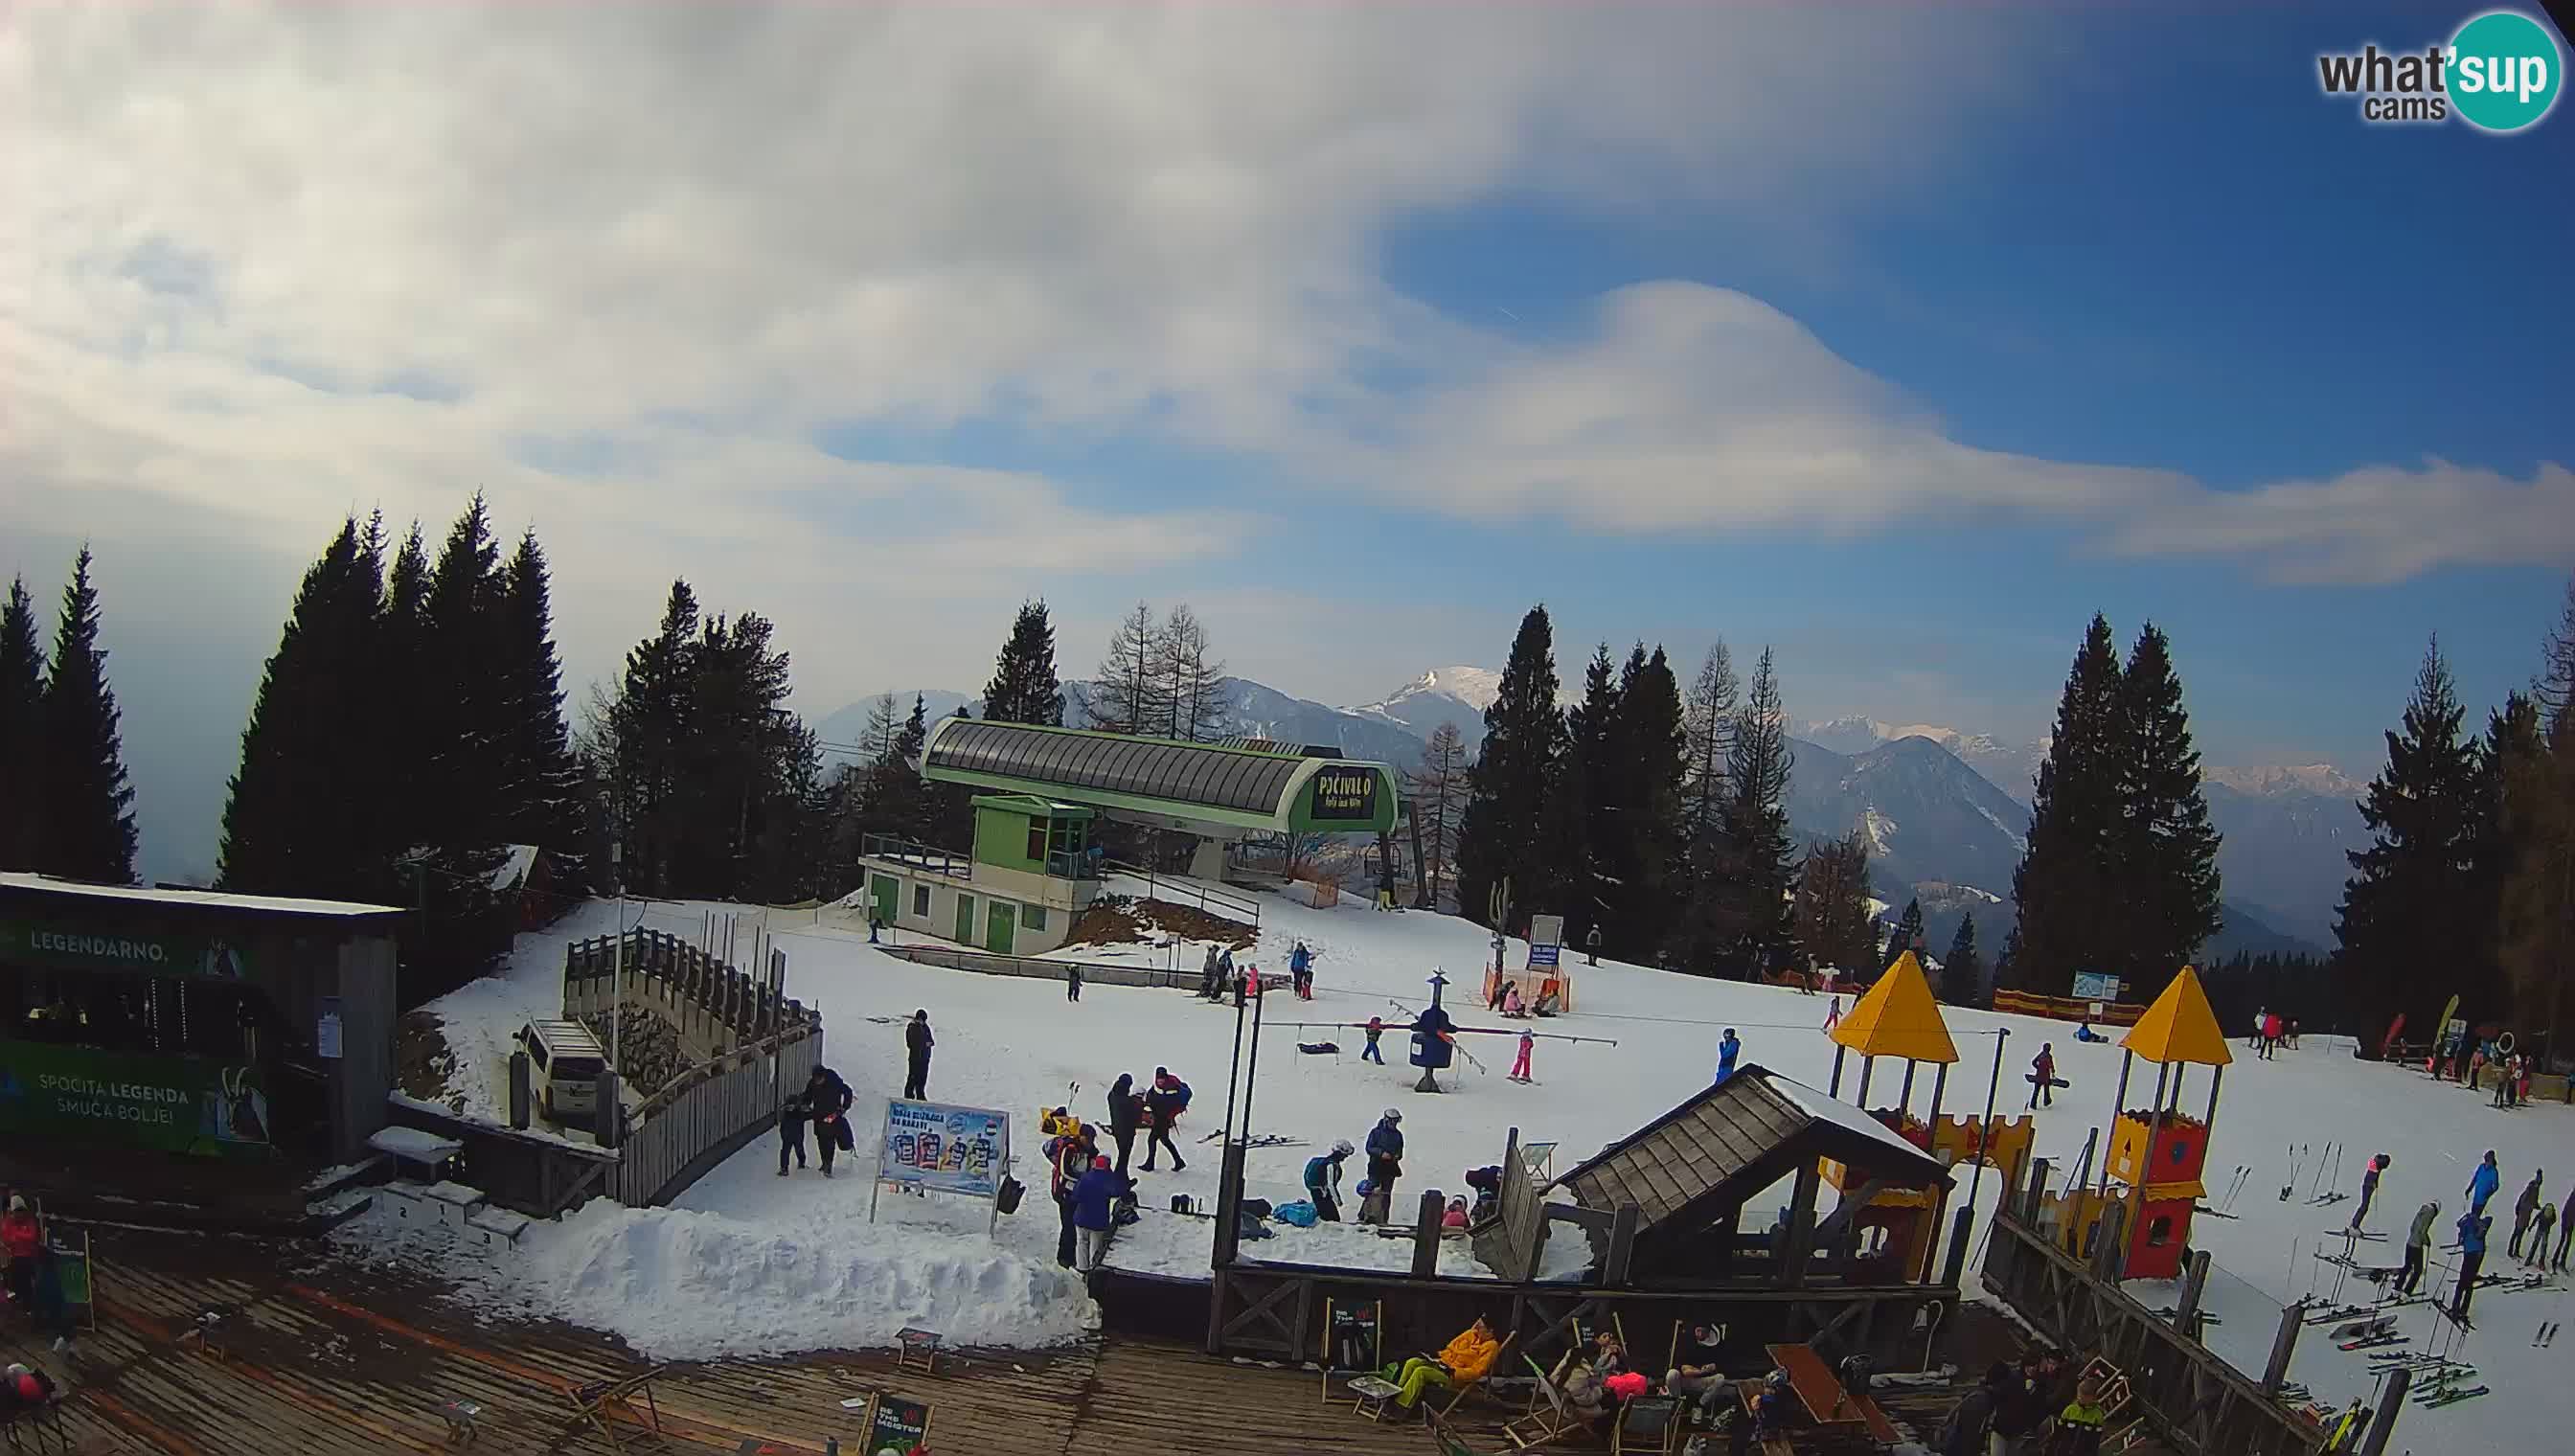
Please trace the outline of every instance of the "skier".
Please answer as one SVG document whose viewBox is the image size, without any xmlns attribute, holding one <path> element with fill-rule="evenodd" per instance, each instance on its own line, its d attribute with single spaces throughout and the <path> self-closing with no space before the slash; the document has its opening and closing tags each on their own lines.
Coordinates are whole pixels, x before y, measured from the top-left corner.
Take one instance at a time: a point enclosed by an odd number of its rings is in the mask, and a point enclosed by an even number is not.
<svg viewBox="0 0 2575 1456">
<path fill-rule="evenodd" d="M 2529 1252 L 2523 1260 L 2524 1265 L 2547 1269 L 2549 1260 L 2549 1241 L 2559 1220 L 2559 1209 L 2554 1203 L 2542 1204 L 2535 1218 Z"/>
<path fill-rule="evenodd" d="M 1220 946 L 1212 941 L 1207 948 L 1198 997 L 1210 1001 L 1220 1000 L 1223 981 L 1219 966 Z"/>
<path fill-rule="evenodd" d="M 2052 1043 L 2044 1043 L 2040 1052 L 2032 1059 L 2032 1090 L 2029 1107 L 2052 1106 L 2052 1090 L 2055 1078 L 2055 1064 L 2052 1052 Z"/>
<path fill-rule="evenodd" d="M 836 1070 L 818 1064 L 809 1078 L 804 1094 L 804 1100 L 813 1125 L 822 1171 L 826 1178 L 832 1177 L 837 1151 L 854 1149 L 855 1140 L 848 1126 L 847 1114 L 855 1099 L 854 1092 Z"/>
<path fill-rule="evenodd" d="M 2544 1173 L 2536 1173 L 2517 1197 L 2513 1207 L 2514 1219 L 2513 1230 L 2508 1246 L 2508 1255 L 2517 1258 L 2521 1255 L 2521 1245 L 2543 1201 L 2542 1188 Z"/>
<path fill-rule="evenodd" d="M 1718 1045 L 1718 1066 L 1712 1085 L 1720 1085 L 1732 1075 L 1740 1048 L 1740 1044 L 1734 1028 L 1726 1027 Z"/>
<path fill-rule="evenodd" d="M 1311 951 L 1300 937 L 1294 943 L 1289 956 L 1289 968 L 1292 986 L 1299 998 L 1311 1000 Z"/>
<path fill-rule="evenodd" d="M 2487 1239 L 2493 1220 L 2471 1211 L 2459 1220 L 2457 1226 L 2462 1254 L 2459 1278 L 2451 1313 L 2462 1324 L 2468 1320 L 2473 1292 L 2486 1253 Z"/>
<path fill-rule="evenodd" d="M 1107 1156 L 1097 1156 L 1075 1187 L 1073 1220 L 1080 1234 L 1081 1254 L 1075 1267 L 1085 1274 L 1098 1270 L 1105 1257 L 1114 1223 L 1114 1205 L 1131 1190 L 1129 1180 L 1117 1173 Z"/>
<path fill-rule="evenodd" d="M 2568 1268 L 2570 1245 L 2575 1245 L 2575 1185 L 2570 1185 L 2569 1193 L 2561 1205 L 2561 1216 L 2558 1240 L 2552 1264 L 2555 1269 L 2562 1270 Z"/>
<path fill-rule="evenodd" d="M 903 1096 L 916 1099 L 927 1098 L 926 1084 L 935 1040 L 926 1009 L 917 1009 L 914 1018 L 906 1027 L 908 1067 Z"/>
<path fill-rule="evenodd" d="M 1508 1079 L 1516 1082 L 1527 1083 L 1532 1081 L 1530 1067 L 1534 1034 L 1524 1029 L 1520 1034 L 1517 1047 L 1517 1054 Z"/>
<path fill-rule="evenodd" d="M 1841 1016 L 1841 1010 L 1838 996 L 1834 995 L 1828 1002 L 1828 1013 L 1823 1025 L 1823 1029 L 1828 1032 L 1836 1027 Z"/>
<path fill-rule="evenodd" d="M 1404 1141 L 1400 1128 L 1401 1112 L 1389 1107 L 1365 1139 L 1368 1180 L 1375 1192 L 1390 1203 L 1393 1184 L 1400 1175 Z"/>
<path fill-rule="evenodd" d="M 2283 1018 L 2277 1013 L 2266 1013 L 2263 1020 L 2261 1059 L 2274 1059 L 2279 1049 L 2283 1033 Z"/>
<path fill-rule="evenodd" d="M 2438 1217 L 2439 1207 L 2437 1201 L 2427 1201 L 2418 1210 L 2411 1223 L 2403 1256 L 2403 1266 L 2391 1286 L 2394 1292 L 2408 1296 L 2418 1293 L 2425 1271 L 2432 1238 L 2432 1226 Z"/>
<path fill-rule="evenodd" d="M 778 1177 L 789 1176 L 789 1160 L 791 1152 L 798 1168 L 808 1167 L 805 1136 L 810 1110 L 806 1097 L 801 1090 L 787 1097 L 782 1104 L 778 1121 L 780 1140 Z"/>
<path fill-rule="evenodd" d="M 1347 1139 L 1336 1140 L 1328 1153 L 1308 1159 L 1303 1170 L 1304 1187 L 1320 1221 L 1339 1222 L 1338 1191 L 1343 1163 L 1355 1150 Z"/>
<path fill-rule="evenodd" d="M 1152 1086 L 1145 1099 L 1145 1107 L 1150 1123 L 1147 1157 L 1142 1166 L 1147 1171 L 1157 1170 L 1157 1152 L 1168 1149 L 1173 1159 L 1173 1172 L 1185 1171 L 1186 1163 L 1177 1145 L 1172 1141 L 1171 1130 L 1185 1110 L 1191 1097 L 1188 1085 L 1170 1072 L 1169 1067 L 1158 1067 Z"/>
<path fill-rule="evenodd" d="M 2383 1171 L 2393 1162 L 2390 1155 L 2382 1153 L 2373 1157 L 2363 1174 L 2357 1205 L 2347 1226 L 2354 1231 L 2360 1230 L 2377 1191 Z"/>
<path fill-rule="evenodd" d="M 1602 942 L 1600 927 L 1595 923 L 1590 928 L 1586 936 L 1585 943 L 1587 963 L 1596 966 L 1599 948 Z"/>
<path fill-rule="evenodd" d="M 2498 1189 L 2500 1180 L 2496 1151 L 2488 1150 L 2464 1194 L 2470 1201 L 2470 1215 L 2481 1215 L 2487 1203 Z"/>
<path fill-rule="evenodd" d="M 1127 1172 L 1132 1154 L 1132 1146 L 1142 1121 L 1144 1100 L 1133 1091 L 1133 1075 L 1121 1072 L 1108 1094 L 1111 1136 L 1117 1147 L 1116 1169 L 1123 1174 Z"/>
<path fill-rule="evenodd" d="M 2491 1105 L 2496 1108 L 2508 1108 L 2511 1104 L 2511 1094 L 2517 1063 L 2517 1053 L 2514 1057 L 2503 1060 L 2498 1066 L 2498 1074 Z"/>
<path fill-rule="evenodd" d="M 1361 1056 L 1362 1061 L 1372 1061 L 1381 1066 L 1385 1064 L 1381 1053 L 1380 1040 L 1384 1028 L 1381 1016 L 1371 1015 L 1365 1027 L 1365 1042 Z"/>
<path fill-rule="evenodd" d="M 1079 1002 L 1083 986 L 1083 978 L 1081 966 L 1078 962 L 1067 962 L 1067 997 L 1069 1002 Z"/>
</svg>

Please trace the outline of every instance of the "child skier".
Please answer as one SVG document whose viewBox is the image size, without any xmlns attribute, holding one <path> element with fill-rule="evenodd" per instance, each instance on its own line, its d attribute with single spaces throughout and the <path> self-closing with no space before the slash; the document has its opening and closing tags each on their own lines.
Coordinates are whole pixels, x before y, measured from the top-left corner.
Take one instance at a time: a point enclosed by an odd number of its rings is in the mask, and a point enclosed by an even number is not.
<svg viewBox="0 0 2575 1456">
<path fill-rule="evenodd" d="M 1365 1027 L 1365 1042 L 1361 1056 L 1362 1061 L 1371 1061 L 1382 1066 L 1384 1062 L 1381 1052 L 1380 1041 L 1383 1030 L 1382 1018 L 1372 1014 Z"/>
<path fill-rule="evenodd" d="M 2382 1153 L 2373 1157 L 2363 1174 L 2357 1204 L 2348 1225 L 2354 1231 L 2361 1229 L 2379 1185 L 2382 1173 L 2392 1162 L 2390 1155 Z"/>
<path fill-rule="evenodd" d="M 1841 1016 L 1841 1010 L 1838 996 L 1834 995 L 1828 1002 L 1828 1013 L 1822 1028 L 1828 1032 L 1835 1028 Z"/>
<path fill-rule="evenodd" d="M 1354 1153 L 1353 1145 L 1346 1138 L 1335 1142 L 1330 1152 L 1308 1159 L 1303 1168 L 1304 1187 L 1320 1221 L 1339 1222 L 1338 1191 L 1343 1162 Z"/>
<path fill-rule="evenodd" d="M 1517 1054 L 1508 1078 L 1514 1082 L 1527 1083 L 1531 1081 L 1530 1067 L 1533 1044 L 1533 1033 L 1524 1029 L 1520 1034 L 1517 1047 Z"/>
<path fill-rule="evenodd" d="M 2525 1265 L 2544 1269 L 2548 1267 L 2550 1238 L 2559 1220 L 2559 1209 L 2553 1202 L 2541 1205 L 2533 1224 L 2533 1234 L 2528 1252 L 2523 1261 Z"/>
<path fill-rule="evenodd" d="M 1713 1084 L 1721 1084 L 1733 1073 L 1740 1046 L 1735 1029 L 1727 1026 L 1718 1045 L 1718 1065 Z"/>
</svg>

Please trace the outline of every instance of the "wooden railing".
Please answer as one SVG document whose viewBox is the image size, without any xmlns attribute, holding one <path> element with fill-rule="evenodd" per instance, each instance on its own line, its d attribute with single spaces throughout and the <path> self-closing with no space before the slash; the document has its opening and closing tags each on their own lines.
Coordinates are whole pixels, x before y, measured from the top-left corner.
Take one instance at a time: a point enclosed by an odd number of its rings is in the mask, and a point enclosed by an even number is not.
<svg viewBox="0 0 2575 1456">
<path fill-rule="evenodd" d="M 821 1026 L 819 1018 L 686 1069 L 633 1110 L 605 1191 L 627 1206 L 646 1207 L 667 1203 L 709 1170 L 775 1126 L 783 1097 L 804 1085 L 822 1055 Z"/>
<path fill-rule="evenodd" d="M 811 1009 L 784 995 L 785 951 L 772 948 L 764 973 L 756 977 L 676 936 L 640 927 L 627 931 L 622 955 L 623 985 L 619 984 L 620 953 L 617 938 L 607 935 L 568 944 L 564 977 L 564 1009 L 568 1018 L 600 1014 L 625 1004 L 645 1004 L 661 1011 L 679 1027 L 685 1042 L 714 1049 L 741 1046 L 820 1020 Z"/>
</svg>

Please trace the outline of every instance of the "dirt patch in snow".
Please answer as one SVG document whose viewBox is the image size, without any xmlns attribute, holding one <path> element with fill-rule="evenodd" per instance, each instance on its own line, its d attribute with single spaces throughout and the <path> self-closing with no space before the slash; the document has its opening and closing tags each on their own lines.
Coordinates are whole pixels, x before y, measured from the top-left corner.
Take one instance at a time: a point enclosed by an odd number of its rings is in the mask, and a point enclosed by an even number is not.
<svg viewBox="0 0 2575 1456">
<path fill-rule="evenodd" d="M 1104 896 L 1085 909 L 1073 922 L 1065 942 L 1067 946 L 1155 942 L 1172 933 L 1189 940 L 1219 942 L 1239 951 L 1250 949 L 1258 939 L 1254 928 L 1230 917 L 1211 914 L 1196 907 L 1157 899 L 1125 896 Z"/>
<path fill-rule="evenodd" d="M 405 1015 L 397 1025 L 394 1047 L 397 1085 L 406 1095 L 425 1101 L 444 1103 L 460 1113 L 465 1109 L 466 1095 L 450 1090 L 456 1062 L 441 1019 L 434 1011 L 416 1010 Z"/>
</svg>

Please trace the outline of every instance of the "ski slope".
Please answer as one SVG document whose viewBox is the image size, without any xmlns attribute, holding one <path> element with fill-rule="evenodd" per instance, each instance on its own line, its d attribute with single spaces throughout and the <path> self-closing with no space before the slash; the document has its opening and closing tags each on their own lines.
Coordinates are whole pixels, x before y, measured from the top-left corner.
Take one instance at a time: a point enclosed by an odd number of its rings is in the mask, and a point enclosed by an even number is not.
<svg viewBox="0 0 2575 1456">
<path fill-rule="evenodd" d="M 941 1329 L 954 1341 L 1038 1346 L 1079 1337 L 1097 1318 L 1079 1279 L 1054 1265 L 1056 1224 L 1036 1150 L 1036 1112 L 1065 1101 L 1096 1122 L 1114 1077 L 1170 1065 L 1197 1093 L 1179 1136 L 1188 1171 L 1140 1174 L 1144 1222 L 1119 1234 L 1112 1265 L 1179 1276 L 1205 1273 L 1212 1225 L 1168 1212 L 1174 1192 L 1213 1204 L 1216 1149 L 1235 1014 L 1182 992 L 1091 984 L 1073 1005 L 1057 983 L 916 966 L 801 912 L 774 911 L 766 928 L 789 955 L 789 991 L 823 1011 L 829 1060 L 860 1094 L 859 1127 L 903 1081 L 901 1019 L 928 1008 L 939 1039 L 928 1087 L 933 1099 L 1010 1110 L 1028 1203 L 988 1238 L 983 1206 L 887 1195 L 870 1225 L 867 1168 L 777 1178 L 775 1140 L 763 1139 L 700 1181 L 673 1209 L 625 1210 L 598 1203 L 555 1226 L 539 1226 L 515 1258 L 468 1274 L 493 1307 L 562 1316 L 620 1333 L 649 1354 L 673 1358 L 884 1344 L 905 1323 Z M 1386 1032 L 1387 1067 L 1359 1062 L 1357 1032 L 1290 1028 L 1288 1021 L 1397 1020 L 1423 1002 L 1433 966 L 1452 977 L 1448 1003 L 1462 1025 L 1507 1025 L 1475 1004 L 1488 935 L 1465 920 L 1347 903 L 1325 911 L 1265 895 L 1260 946 L 1239 959 L 1282 970 L 1294 937 L 1315 949 L 1316 999 L 1274 998 L 1252 1098 L 1254 1130 L 1307 1144 L 1252 1150 L 1250 1192 L 1279 1201 L 1296 1197 L 1303 1159 L 1341 1137 L 1359 1143 L 1384 1107 L 1400 1108 L 1408 1144 L 1397 1217 L 1425 1187 L 1463 1193 L 1462 1170 L 1499 1160 L 1507 1128 L 1556 1143 L 1559 1172 L 1706 1085 L 1723 1028 L 1738 1028 L 1743 1060 L 1822 1087 L 1831 1073 L 1823 996 L 1610 963 L 1574 967 L 1578 1013 L 1532 1025 L 1618 1040 L 1616 1047 L 1537 1042 L 1534 1086 L 1505 1081 L 1512 1036 L 1470 1036 L 1440 1095 L 1415 1094 L 1402 1031 Z M 2353 1189 L 2370 1154 L 2393 1155 L 2368 1226 L 2394 1236 L 2362 1250 L 2388 1264 L 2417 1204 L 2439 1199 L 2444 1243 L 2472 1166 L 2491 1146 L 2504 1172 L 2492 1269 L 2501 1268 L 2511 1200 L 2535 1168 L 2549 1168 L 2552 1199 L 2575 1183 L 2575 1110 L 2554 1104 L 2497 1112 L 2482 1097 L 2315 1039 L 2266 1063 L 2244 1051 L 2227 1073 L 2207 1175 L 2214 1200 L 2248 1167 L 2232 1218 L 2198 1218 L 2192 1243 L 2215 1253 L 2212 1344 L 2257 1376 L 2285 1298 L 2333 1295 L 2337 1268 L 2311 1256 L 2353 1206 L 2309 1204 L 2331 1142 L 2344 1144 L 2338 1186 Z M 2548 1291 L 2480 1293 L 2463 1355 L 2499 1393 L 2437 1410 L 2408 1409 L 2390 1450 L 2557 1449 L 2575 1396 L 2550 1378 L 2575 1345 L 2531 1349 L 2538 1324 L 2563 1315 L 2563 1282 Z M 2000 1111 L 2023 1109 L 2028 1059 L 2050 1044 L 2069 1086 L 2037 1114 L 2037 1152 L 2065 1168 L 2110 1115 L 2119 1057 L 2115 1044 L 2079 1045 L 2065 1023 L 1950 1010 L 1961 1061 L 1948 1077 L 1947 1110 L 1980 1112 L 2001 1045 Z M 557 992 L 565 941 L 612 929 L 614 908 L 598 903 L 521 942 L 504 973 L 436 1003 L 457 1046 L 499 1047 L 516 1020 Z M 1244 1247 L 1247 1256 L 1402 1269 L 1410 1246 L 1346 1226 L 1293 1230 Z M 2291 1377 L 2333 1402 L 2371 1392 L 2365 1355 L 2338 1351 L 2321 1327 L 2306 1330 Z M 758 918 L 756 908 L 630 904 L 629 920 L 695 938 L 709 908 Z M 1080 951 L 1086 959 L 1198 965 L 1203 946 Z M 2447 1323 L 2420 1304 L 2397 1314 L 2410 1349 L 2425 1349 Z M 456 1083 L 492 1114 L 498 1067 L 460 1067 Z M 1587 1253 L 1577 1239 L 1551 1240 L 1549 1274 L 1576 1273 Z M 1442 1272 L 1480 1274 L 1461 1245 L 1442 1249 Z M 2131 1290 L 2156 1309 L 2173 1303 L 2172 1287 L 2139 1282 Z M 1297 1040 L 1337 1040 L 1339 1055 L 1301 1055 Z M 2204 1106 L 2204 1072 L 2193 1071 L 2185 1108 Z M 2001 1181 L 1988 1173 L 1977 1201 L 1981 1218 Z M 2129 1100 L 2142 1106 L 2154 1077 L 2148 1066 Z M 2278 1197 L 2300 1145 L 2295 1193 Z M 345 1236 L 362 1243 L 385 1235 L 360 1224 Z M 2349 1279 L 2341 1297 L 2358 1301 L 2369 1286 Z M 1881 1067 L 1877 1102 L 1895 1085 Z"/>
</svg>

